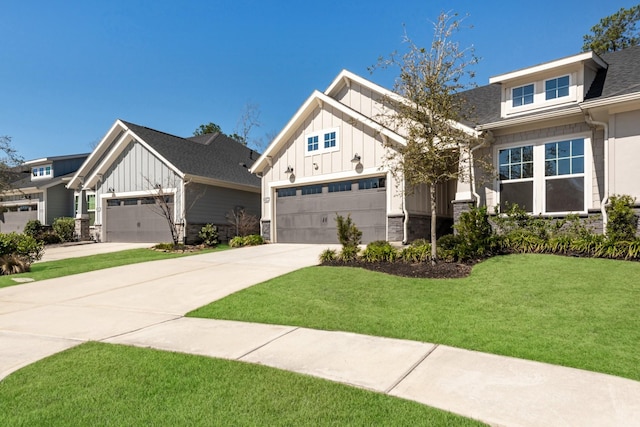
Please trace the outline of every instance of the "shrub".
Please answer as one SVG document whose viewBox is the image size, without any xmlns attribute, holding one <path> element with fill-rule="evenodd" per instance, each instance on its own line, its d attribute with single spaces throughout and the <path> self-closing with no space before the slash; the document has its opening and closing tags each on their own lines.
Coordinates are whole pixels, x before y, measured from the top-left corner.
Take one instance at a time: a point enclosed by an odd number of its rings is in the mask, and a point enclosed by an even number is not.
<svg viewBox="0 0 640 427">
<path fill-rule="evenodd" d="M 361 256 L 362 259 L 367 262 L 391 262 L 395 261 L 399 257 L 398 252 L 389 242 L 385 241 L 375 241 L 368 244 Z"/>
<path fill-rule="evenodd" d="M 254 215 L 247 213 L 244 208 L 238 207 L 229 212 L 225 216 L 229 224 L 233 226 L 236 236 L 245 236 L 258 233 L 259 231 L 259 219 Z"/>
<path fill-rule="evenodd" d="M 29 264 L 42 258 L 44 248 L 44 243 L 38 241 L 32 237 L 24 234 L 12 233 L 0 234 L 0 256 L 7 255 L 16 255 L 27 261 Z"/>
<path fill-rule="evenodd" d="M 340 215 L 336 215 L 337 231 L 339 241 L 343 247 L 357 247 L 361 242 L 362 232 L 356 227 L 351 218 L 349 213 L 346 218 Z"/>
<path fill-rule="evenodd" d="M 40 221 L 36 219 L 37 220 L 29 220 L 26 224 L 24 230 L 24 234 L 30 236 L 39 240 L 45 229 L 45 228 Z"/>
<path fill-rule="evenodd" d="M 608 219 L 606 227 L 606 232 L 607 238 L 615 242 L 620 241 L 633 241 L 636 237 L 638 219 L 633 209 L 633 205 L 636 201 L 631 196 L 625 195 L 615 195 L 610 197 L 609 202 L 609 206 L 607 207 Z"/>
<path fill-rule="evenodd" d="M 252 234 L 243 237 L 243 245 L 246 246 L 255 246 L 264 244 L 264 240 L 261 235 L 256 234 Z"/>
<path fill-rule="evenodd" d="M 341 261 L 345 262 L 349 262 L 354 261 L 356 260 L 358 256 L 359 250 L 358 246 L 343 246 L 342 250 L 340 252 L 339 257 Z"/>
<path fill-rule="evenodd" d="M 66 217 L 62 217 L 55 219 L 52 225 L 55 232 L 58 236 L 62 242 L 74 241 L 75 231 L 75 222 L 74 218 Z"/>
<path fill-rule="evenodd" d="M 330 249 L 326 249 L 320 254 L 319 259 L 321 263 L 325 263 L 335 261 L 337 258 L 337 254 L 336 250 Z"/>
<path fill-rule="evenodd" d="M 235 248 L 244 246 L 244 238 L 241 236 L 237 236 L 233 238 L 229 241 L 229 243 L 230 247 Z"/>
<path fill-rule="evenodd" d="M 451 248 L 454 258 L 462 260 L 473 258 L 483 257 L 490 253 L 491 247 L 492 228 L 488 216 L 486 207 L 475 207 L 467 212 L 462 213 L 455 227 L 457 232 L 457 243 Z"/>
<path fill-rule="evenodd" d="M 425 261 L 430 258 L 431 254 L 431 244 L 427 240 L 423 239 L 417 239 L 408 246 L 402 249 L 399 256 L 402 261 L 412 263 L 421 262 Z"/>
<path fill-rule="evenodd" d="M 6 275 L 17 274 L 31 271 L 30 270 L 30 262 L 26 259 L 18 255 L 14 254 L 9 254 L 0 256 L 0 275 Z"/>
<path fill-rule="evenodd" d="M 202 227 L 198 235 L 203 241 L 206 246 L 213 247 L 217 246 L 219 242 L 218 239 L 218 231 L 217 227 L 211 224 L 207 224 Z"/>
<path fill-rule="evenodd" d="M 154 249 L 169 252 L 180 251 L 184 252 L 187 248 L 184 244 L 175 244 L 171 242 L 167 242 L 165 243 L 159 243 L 153 246 Z"/>
</svg>

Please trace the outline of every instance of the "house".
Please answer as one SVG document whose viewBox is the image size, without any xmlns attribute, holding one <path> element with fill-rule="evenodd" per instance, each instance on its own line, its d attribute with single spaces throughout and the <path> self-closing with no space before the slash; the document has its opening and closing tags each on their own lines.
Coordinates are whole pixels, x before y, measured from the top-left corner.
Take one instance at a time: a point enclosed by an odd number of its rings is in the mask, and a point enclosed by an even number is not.
<svg viewBox="0 0 640 427">
<path fill-rule="evenodd" d="M 48 157 L 27 161 L 17 168 L 18 172 L 16 181 L 11 184 L 11 189 L 0 194 L 0 233 L 16 232 L 21 233 L 29 220 L 38 220 L 45 225 L 52 225 L 56 217 L 74 217 L 74 198 L 73 191 L 67 190 L 66 185 L 73 175 L 88 156 L 88 153 L 62 156 Z"/>
<path fill-rule="evenodd" d="M 429 235 L 430 210 L 428 188 L 424 186 L 412 192 L 404 191 L 404 181 L 393 176 L 385 162 L 389 149 L 406 144 L 404 137 L 381 124 L 381 115 L 385 112 L 384 100 L 396 96 L 391 92 L 344 69 L 324 92 L 314 91 L 252 167 L 251 171 L 262 177 L 262 233 L 265 238 L 277 242 L 337 243 L 335 216 L 349 214 L 363 234 L 363 243 L 379 240 L 402 242 Z M 450 232 L 453 219 L 453 206 L 449 203 L 439 203 L 437 209 L 439 234 Z M 437 187 L 438 197 L 451 201 L 455 196 L 455 181 Z"/>
<path fill-rule="evenodd" d="M 599 218 L 600 228 L 606 223 L 605 207 L 610 195 L 623 193 L 640 198 L 640 169 L 634 165 L 640 154 L 640 72 L 640 46 L 600 56 L 588 52 L 492 77 L 489 84 L 460 94 L 473 106 L 471 120 L 456 125 L 482 144 L 460 149 L 460 167 L 466 170 L 462 179 L 437 186 L 438 234 L 452 232 L 451 226 L 461 213 L 478 204 L 501 210 L 516 203 L 532 214 L 556 218 L 572 213 Z M 406 143 L 401 134 L 384 126 L 381 119 L 386 107 L 384 100 L 398 98 L 394 93 L 348 71 L 342 71 L 324 92 L 315 91 L 300 108 L 250 170 L 262 178 L 262 235 L 275 242 L 337 242 L 334 216 L 350 214 L 363 233 L 363 243 L 379 240 L 406 242 L 429 235 L 430 211 L 427 186 L 406 191 L 402 177 L 392 175 L 385 161 L 391 149 Z M 492 165 L 498 175 L 479 167 L 479 158 Z"/>
<path fill-rule="evenodd" d="M 489 159 L 497 174 L 497 179 L 476 167 L 474 171 L 475 180 L 469 183 L 458 183 L 458 207 L 464 207 L 467 201 L 502 211 L 511 204 L 517 204 L 531 214 L 557 218 L 573 213 L 594 219 L 597 229 L 603 230 L 607 220 L 606 206 L 611 195 L 624 193 L 640 199 L 640 168 L 635 164 L 640 155 L 640 61 L 640 46 L 600 55 L 587 52 L 492 77 L 489 85 L 477 88 L 463 94 L 475 106 L 477 129 L 490 135 L 483 146 L 474 151 L 473 157 Z"/>
<path fill-rule="evenodd" d="M 120 120 L 116 121 L 69 182 L 68 188 L 73 189 L 77 198 L 76 227 L 80 236 L 106 242 L 172 242 L 171 227 L 178 233 L 178 240 L 190 243 L 196 240 L 201 227 L 209 222 L 220 227 L 220 238 L 225 239 L 233 236 L 227 216 L 233 210 L 244 210 L 247 214 L 258 215 L 260 199 L 259 179 L 247 172 L 259 155 L 251 149 L 220 133 L 183 138 Z M 160 209 L 159 200 L 170 209 L 172 227 Z"/>
</svg>

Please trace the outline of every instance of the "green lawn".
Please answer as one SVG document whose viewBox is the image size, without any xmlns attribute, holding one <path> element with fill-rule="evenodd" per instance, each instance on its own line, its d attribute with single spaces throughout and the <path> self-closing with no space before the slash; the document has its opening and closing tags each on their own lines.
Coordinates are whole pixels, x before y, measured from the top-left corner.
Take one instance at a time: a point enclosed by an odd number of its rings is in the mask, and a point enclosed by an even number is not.
<svg viewBox="0 0 640 427">
<path fill-rule="evenodd" d="M 48 358 L 15 372 L 0 382 L 0 426 L 76 426 L 109 425 L 122 426 L 223 425 L 253 426 L 331 425 L 388 426 L 435 425 L 475 426 L 479 423 L 416 403 L 323 380 L 261 366 L 196 356 L 114 345 L 88 343 Z"/>
<path fill-rule="evenodd" d="M 228 245 L 224 244 L 219 246 L 214 249 L 208 249 L 198 252 L 174 252 L 172 253 L 157 251 L 149 249 L 134 249 L 115 252 L 47 262 L 39 262 L 31 265 L 31 272 L 7 276 L 0 276 L 0 288 L 21 284 L 13 280 L 13 278 L 30 278 L 36 281 L 71 275 L 113 267 L 150 261 L 167 259 L 229 249 Z"/>
<path fill-rule="evenodd" d="M 638 310 L 640 299 L 640 263 L 608 260 L 527 254 L 495 257 L 476 265 L 469 278 L 441 280 L 401 278 L 364 270 L 344 267 L 309 267 L 247 289 L 192 312 L 190 316 L 290 325 L 329 330 L 338 330 L 423 341 L 585 369 L 640 380 L 640 317 Z"/>
</svg>

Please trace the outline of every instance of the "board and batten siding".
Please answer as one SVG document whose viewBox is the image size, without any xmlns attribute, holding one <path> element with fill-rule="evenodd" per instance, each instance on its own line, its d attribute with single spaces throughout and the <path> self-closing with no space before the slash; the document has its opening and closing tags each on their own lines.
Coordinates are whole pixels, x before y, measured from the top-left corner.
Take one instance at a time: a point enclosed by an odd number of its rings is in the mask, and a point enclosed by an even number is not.
<svg viewBox="0 0 640 427">
<path fill-rule="evenodd" d="M 65 184 L 59 184 L 47 189 L 47 197 L 46 201 L 47 205 L 46 214 L 46 222 L 44 223 L 51 225 L 56 218 L 65 217 L 74 217 L 74 195 L 72 191 L 66 189 Z"/>
<path fill-rule="evenodd" d="M 610 118 L 610 125 L 609 156 L 610 162 L 609 171 L 610 177 L 609 194 L 614 195 L 629 195 L 640 201 L 640 167 L 638 167 L 638 159 L 640 159 L 640 111 L 637 110 L 629 112 L 619 113 Z"/>
<path fill-rule="evenodd" d="M 240 207 L 244 209 L 246 213 L 259 217 L 260 205 L 260 194 L 256 192 L 251 192 L 196 183 L 190 183 L 185 187 L 187 209 L 186 218 L 188 223 L 203 224 L 209 223 L 214 224 L 228 224 L 227 216 L 232 210 Z"/>
</svg>

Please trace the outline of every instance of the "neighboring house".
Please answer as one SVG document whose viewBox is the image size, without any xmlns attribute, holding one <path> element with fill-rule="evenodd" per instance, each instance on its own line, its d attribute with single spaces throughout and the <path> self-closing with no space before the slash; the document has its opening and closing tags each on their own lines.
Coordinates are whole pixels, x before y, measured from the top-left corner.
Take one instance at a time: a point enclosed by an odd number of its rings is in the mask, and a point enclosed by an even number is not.
<svg viewBox="0 0 640 427">
<path fill-rule="evenodd" d="M 601 226 L 606 222 L 605 206 L 611 194 L 626 194 L 640 198 L 640 169 L 635 164 L 640 155 L 640 56 L 640 46 L 601 56 L 588 52 L 493 77 L 488 85 L 462 93 L 473 107 L 473 120 L 458 125 L 481 138 L 482 146 L 469 150 L 462 150 L 460 166 L 468 169 L 470 158 L 473 166 L 471 178 L 438 186 L 438 234 L 450 232 L 455 218 L 475 204 L 488 206 L 491 210 L 516 203 L 532 214 L 559 218 L 570 213 L 602 217 Z M 395 97 L 391 92 L 348 71 L 342 71 L 324 93 L 316 91 L 310 96 L 250 170 L 262 178 L 262 232 L 264 237 L 277 242 L 337 242 L 334 216 L 350 213 L 357 227 L 362 230 L 364 243 L 375 240 L 408 241 L 429 235 L 430 210 L 426 186 L 405 192 L 403 178 L 391 175 L 386 163 L 387 151 L 405 143 L 403 137 L 382 125 L 383 99 Z M 479 167 L 479 157 L 494 166 L 495 174 Z"/>
<path fill-rule="evenodd" d="M 76 226 L 79 235 L 99 241 L 118 242 L 171 242 L 172 238 L 168 221 L 158 209 L 157 197 L 162 194 L 170 208 L 181 241 L 194 242 L 202 226 L 210 222 L 220 228 L 220 238 L 224 240 L 234 236 L 226 216 L 233 210 L 244 209 L 247 214 L 259 215 L 260 191 L 259 180 L 247 170 L 258 157 L 258 153 L 220 133 L 182 138 L 123 121 L 118 119 L 70 181 L 68 187 L 75 190 L 77 199 Z"/>
<path fill-rule="evenodd" d="M 377 240 L 406 241 L 428 236 L 430 215 L 429 196 L 426 185 L 411 193 L 403 191 L 403 180 L 397 180 L 386 167 L 387 147 L 406 145 L 405 138 L 380 124 L 384 112 L 383 101 L 395 94 L 348 71 L 342 71 L 324 93 L 315 90 L 250 170 L 262 177 L 262 233 L 265 238 L 277 242 L 337 243 L 335 216 L 350 214 L 356 225 L 363 233 L 363 243 Z M 453 209 L 450 201 L 455 197 L 455 181 L 438 187 L 438 197 L 448 202 L 437 205 L 441 234 L 450 231 L 453 219 Z"/>
<path fill-rule="evenodd" d="M 38 220 L 45 225 L 52 225 L 56 217 L 74 217 L 74 193 L 65 187 L 73 175 L 88 156 L 88 154 L 76 154 L 78 155 L 59 156 L 42 158 L 25 162 L 17 168 L 23 177 L 12 184 L 11 189 L 0 194 L 0 233 L 14 232 L 22 233 L 28 220 Z"/>
<path fill-rule="evenodd" d="M 637 165 L 640 152 L 640 46 L 599 56 L 591 51 L 492 77 L 489 85 L 464 93 L 476 108 L 478 129 L 490 135 L 484 146 L 475 152 L 473 156 L 489 158 L 497 174 L 496 179 L 477 169 L 475 183 L 458 185 L 458 195 L 464 195 L 466 189 L 469 201 L 502 210 L 515 202 L 531 214 L 557 218 L 573 213 L 594 218 L 600 231 L 608 219 L 605 209 L 609 196 L 625 194 L 640 198 L 640 169 Z M 464 197 L 460 197 L 458 206 L 465 206 Z"/>
</svg>

